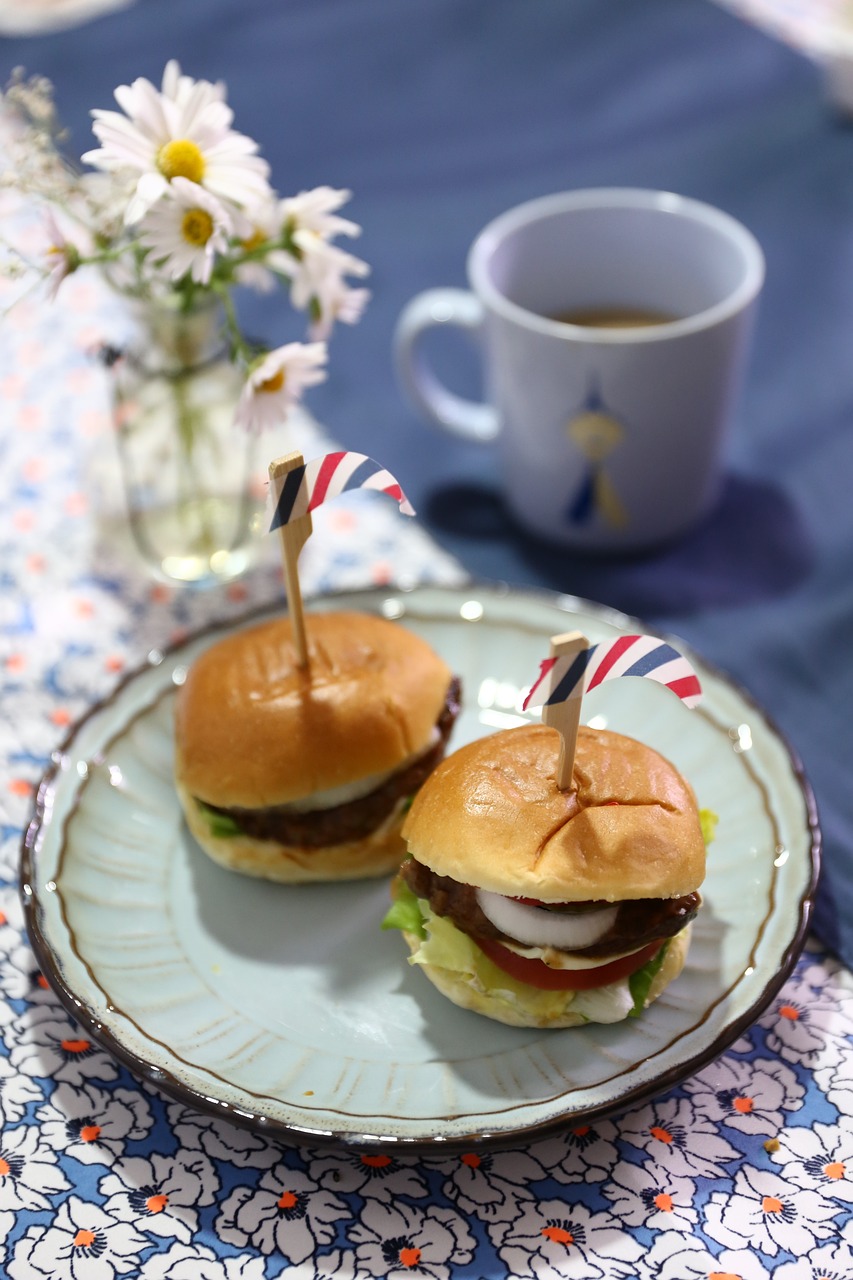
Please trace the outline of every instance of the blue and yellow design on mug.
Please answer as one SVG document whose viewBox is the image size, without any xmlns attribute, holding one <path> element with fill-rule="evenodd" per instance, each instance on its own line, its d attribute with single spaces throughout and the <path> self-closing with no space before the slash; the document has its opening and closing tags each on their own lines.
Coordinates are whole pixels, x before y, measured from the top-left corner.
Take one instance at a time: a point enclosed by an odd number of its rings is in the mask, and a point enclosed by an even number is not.
<svg viewBox="0 0 853 1280">
<path fill-rule="evenodd" d="M 628 523 L 628 514 L 604 466 L 605 462 L 624 440 L 626 433 L 624 425 L 607 409 L 596 382 L 592 381 L 580 411 L 567 422 L 565 429 L 568 436 L 584 457 L 587 465 L 579 487 L 572 496 L 566 512 L 567 519 L 571 524 L 588 525 L 597 518 L 613 528 L 624 528 Z"/>
</svg>

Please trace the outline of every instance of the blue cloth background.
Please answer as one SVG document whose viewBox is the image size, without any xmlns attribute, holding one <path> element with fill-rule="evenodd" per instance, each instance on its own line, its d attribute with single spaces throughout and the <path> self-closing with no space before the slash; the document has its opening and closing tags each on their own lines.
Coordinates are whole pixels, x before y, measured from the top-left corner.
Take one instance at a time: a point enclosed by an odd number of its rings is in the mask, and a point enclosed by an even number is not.
<svg viewBox="0 0 853 1280">
<path fill-rule="evenodd" d="M 651 625 L 678 633 L 754 693 L 792 742 L 815 788 L 825 836 L 824 870 L 815 923 L 821 939 L 853 965 L 853 818 L 848 777 L 853 750 L 853 504 L 849 494 L 853 463 L 853 130 L 826 105 L 818 67 L 702 0 L 358 0 L 139 0 L 128 9 L 57 34 L 1 42 L 0 76 L 19 64 L 52 78 L 76 154 L 92 146 L 88 109 L 112 105 L 112 88 L 141 74 L 158 81 L 166 58 L 177 57 L 192 76 L 226 80 L 237 128 L 258 140 L 283 194 L 324 182 L 353 189 L 352 215 L 365 229 L 357 250 L 372 264 L 373 301 L 361 325 L 335 334 L 331 379 L 308 402 L 335 439 L 380 458 L 403 482 L 426 526 L 473 574 L 579 594 L 634 613 Z M 664 187 L 715 203 L 746 222 L 765 247 L 768 276 L 748 379 L 736 420 L 724 499 L 708 523 L 679 545 L 649 558 L 591 561 L 543 546 L 514 528 L 502 505 L 492 455 L 436 436 L 419 422 L 396 386 L 390 352 L 395 320 L 409 296 L 430 285 L 463 284 L 467 245 L 485 221 L 512 204 L 553 190 L 604 184 Z M 477 392 L 476 360 L 461 346 L 437 352 L 446 375 L 460 391 Z M 281 303 L 251 299 L 246 319 L 269 339 L 279 337 Z"/>
</svg>

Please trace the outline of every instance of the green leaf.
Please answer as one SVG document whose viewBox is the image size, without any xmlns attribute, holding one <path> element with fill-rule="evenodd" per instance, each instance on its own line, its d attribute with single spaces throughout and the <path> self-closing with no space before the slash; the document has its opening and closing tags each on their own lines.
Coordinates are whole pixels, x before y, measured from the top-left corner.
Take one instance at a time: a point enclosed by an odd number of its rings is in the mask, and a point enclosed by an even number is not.
<svg viewBox="0 0 853 1280">
<path fill-rule="evenodd" d="M 231 838 L 241 833 L 238 824 L 231 818 L 224 814 L 212 809 L 197 799 L 196 803 L 200 812 L 208 824 L 211 834 L 216 838 Z"/>
<path fill-rule="evenodd" d="M 426 938 L 424 923 L 417 897 L 404 882 L 398 881 L 395 885 L 395 899 L 382 921 L 381 926 L 383 930 L 396 928 L 416 935 L 422 940 Z"/>
<path fill-rule="evenodd" d="M 629 1014 L 630 1017 L 637 1017 L 641 1015 L 645 1007 L 645 1003 L 654 980 L 662 965 L 669 947 L 669 941 L 666 941 L 652 959 L 629 977 L 629 989 L 634 1002 L 633 1007 Z"/>
</svg>

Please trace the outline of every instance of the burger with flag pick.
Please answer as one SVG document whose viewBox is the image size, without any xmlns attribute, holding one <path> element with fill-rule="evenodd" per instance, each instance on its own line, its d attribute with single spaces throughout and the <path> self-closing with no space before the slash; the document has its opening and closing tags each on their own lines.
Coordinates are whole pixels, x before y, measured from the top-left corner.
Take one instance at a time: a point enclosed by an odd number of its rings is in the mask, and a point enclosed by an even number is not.
<svg viewBox="0 0 853 1280">
<path fill-rule="evenodd" d="M 383 927 L 402 929 L 413 963 L 452 1002 L 508 1024 L 532 1027 L 568 1027 L 590 1022 L 611 1023 L 640 1014 L 681 971 L 687 954 L 691 924 L 700 909 L 711 815 L 701 815 L 691 786 L 672 763 L 647 745 L 614 731 L 577 726 L 581 693 L 596 683 L 630 673 L 656 679 L 693 706 L 700 696 L 699 682 L 689 663 L 672 646 L 651 636 L 621 637 L 615 643 L 592 646 L 576 634 L 556 640 L 570 642 L 567 653 L 551 653 L 525 705 L 543 705 L 545 724 L 528 724 L 483 737 L 454 752 L 436 769 L 415 799 L 402 831 L 409 853 L 392 887 L 393 903 Z"/>
<path fill-rule="evenodd" d="M 340 452 L 304 463 L 299 453 L 275 461 L 269 468 L 277 491 L 271 528 L 282 531 L 289 613 L 235 631 L 205 649 L 190 666 L 175 702 L 175 782 L 188 826 L 201 848 L 214 860 L 235 871 L 282 882 L 322 881 L 380 876 L 396 870 L 405 851 L 400 828 L 412 796 L 442 757 L 460 707 L 460 682 L 430 645 L 407 627 L 367 612 L 332 610 L 303 616 L 296 569 L 297 554 L 311 531 L 311 510 L 348 489 L 371 489 L 395 497 L 403 514 L 414 514 L 395 478 L 366 455 Z"/>
</svg>

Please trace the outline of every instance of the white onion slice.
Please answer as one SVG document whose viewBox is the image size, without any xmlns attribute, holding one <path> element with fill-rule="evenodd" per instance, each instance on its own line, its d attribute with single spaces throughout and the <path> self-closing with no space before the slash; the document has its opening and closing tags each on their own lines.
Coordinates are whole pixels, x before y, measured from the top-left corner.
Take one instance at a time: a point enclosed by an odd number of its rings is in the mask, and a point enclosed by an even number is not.
<svg viewBox="0 0 853 1280">
<path fill-rule="evenodd" d="M 559 913 L 532 906 L 493 892 L 478 888 L 476 892 L 477 900 L 484 915 L 501 932 L 527 946 L 552 947 L 568 950 L 581 950 L 597 942 L 613 926 L 618 910 L 618 904 L 583 913 Z"/>
</svg>

